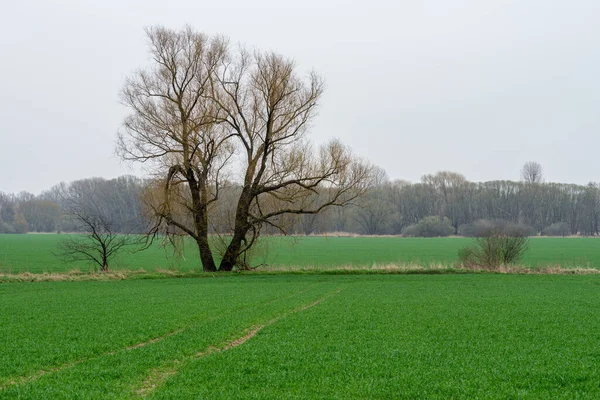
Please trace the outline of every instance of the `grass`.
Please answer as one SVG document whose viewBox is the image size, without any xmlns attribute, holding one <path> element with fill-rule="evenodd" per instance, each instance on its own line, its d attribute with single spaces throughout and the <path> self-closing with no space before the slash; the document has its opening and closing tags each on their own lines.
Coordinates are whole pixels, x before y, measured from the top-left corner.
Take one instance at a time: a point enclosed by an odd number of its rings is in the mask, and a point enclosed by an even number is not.
<svg viewBox="0 0 600 400">
<path fill-rule="evenodd" d="M 208 399 L 359 398 L 600 398 L 600 319 L 596 318 L 600 302 L 600 275 L 579 276 L 462 274 L 458 275 L 229 275 L 203 279 L 168 279 L 111 281 L 8 283 L 0 285 L 0 387 L 0 398 L 100 398 L 204 398 Z"/>
<path fill-rule="evenodd" d="M 434 265 L 450 266 L 456 261 L 458 249 L 470 243 L 470 238 L 430 238 L 366 237 L 271 237 L 264 239 L 254 255 L 254 264 L 268 264 L 261 269 L 279 269 L 288 267 L 313 268 L 365 267 L 393 265 L 412 265 L 427 266 Z M 87 273 L 93 266 L 85 263 L 65 263 L 53 255 L 63 235 L 0 235 L 0 272 L 16 273 L 25 272 L 65 272 L 76 268 Z M 522 261 L 523 265 L 536 268 L 550 265 L 567 267 L 600 268 L 600 241 L 596 238 L 532 238 L 530 249 Z M 110 265 L 113 270 L 139 270 L 170 269 L 184 272 L 198 270 L 200 263 L 196 248 L 189 241 L 184 249 L 184 258 L 177 257 L 157 244 L 142 252 L 121 255 Z"/>
</svg>

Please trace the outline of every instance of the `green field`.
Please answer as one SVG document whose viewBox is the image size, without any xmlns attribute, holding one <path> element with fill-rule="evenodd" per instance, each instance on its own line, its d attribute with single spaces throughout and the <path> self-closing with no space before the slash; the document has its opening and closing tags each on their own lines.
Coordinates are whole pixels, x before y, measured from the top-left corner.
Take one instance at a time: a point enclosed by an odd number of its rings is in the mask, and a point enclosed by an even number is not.
<svg viewBox="0 0 600 400">
<path fill-rule="evenodd" d="M 322 268 L 347 266 L 362 267 L 375 265 L 404 264 L 416 264 L 426 266 L 433 264 L 450 265 L 456 261 L 458 249 L 470 243 L 472 239 L 462 238 L 409 238 L 387 237 L 269 237 L 263 239 L 253 258 L 255 264 L 268 264 L 261 269 L 288 267 L 315 267 Z M 75 269 L 87 272 L 93 266 L 85 263 L 72 263 L 66 264 L 53 254 L 64 235 L 45 234 L 31 235 L 0 235 L 0 272 L 60 272 Z M 600 238 L 532 238 L 530 249 L 521 263 L 533 267 L 552 265 L 572 267 L 600 268 Z M 158 244 L 142 252 L 121 255 L 111 266 L 112 269 L 153 270 L 157 268 L 188 271 L 200 268 L 199 257 L 193 243 L 188 243 L 184 248 L 184 258 L 174 257 L 172 250 L 166 250 Z"/>
<path fill-rule="evenodd" d="M 231 275 L 217 278 L 83 282 L 14 283 L 0 285 L 0 398 L 45 399 L 71 398 L 75 399 L 148 398 L 250 399 L 449 398 L 600 398 L 600 318 L 600 276 L 518 275 L 313 275 L 301 276 Z"/>
</svg>

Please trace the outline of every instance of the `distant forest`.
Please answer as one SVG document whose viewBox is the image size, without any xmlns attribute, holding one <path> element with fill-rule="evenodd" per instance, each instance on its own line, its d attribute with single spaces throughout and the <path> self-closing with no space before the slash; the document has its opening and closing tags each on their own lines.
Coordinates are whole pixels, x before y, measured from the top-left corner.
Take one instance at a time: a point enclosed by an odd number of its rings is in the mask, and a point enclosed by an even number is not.
<svg viewBox="0 0 600 400">
<path fill-rule="evenodd" d="M 591 236 L 600 234 L 600 184 L 581 185 L 552 183 L 537 183 L 509 181 L 469 182 L 460 173 L 440 172 L 434 175 L 425 175 L 419 183 L 387 180 L 384 172 L 374 187 L 352 205 L 343 208 L 333 207 L 315 215 L 287 216 L 283 224 L 288 234 L 303 235 L 342 232 L 371 235 L 442 236 L 453 235 L 476 236 L 478 231 L 494 224 L 512 224 L 529 235 L 545 235 L 556 236 L 579 235 Z M 38 196 L 25 192 L 14 194 L 0 193 L 0 233 L 55 232 L 76 232 L 82 228 L 65 212 L 73 201 L 91 202 L 94 210 L 110 220 L 115 231 L 125 233 L 145 233 L 147 227 L 144 216 L 144 198 L 150 182 L 130 175 L 113 179 L 91 178 L 56 185 Z M 210 225 L 213 233 L 228 233 L 233 212 L 235 194 L 240 188 L 231 183 L 222 193 L 219 205 L 211 210 Z M 265 225 L 262 234 L 281 234 L 280 230 Z"/>
</svg>

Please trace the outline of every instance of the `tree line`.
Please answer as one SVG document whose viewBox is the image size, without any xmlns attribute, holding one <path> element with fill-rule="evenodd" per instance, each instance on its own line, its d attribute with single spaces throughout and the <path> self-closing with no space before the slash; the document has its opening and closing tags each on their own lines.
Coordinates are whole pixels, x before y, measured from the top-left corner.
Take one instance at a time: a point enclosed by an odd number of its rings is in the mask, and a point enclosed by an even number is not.
<svg viewBox="0 0 600 400">
<path fill-rule="evenodd" d="M 141 193 L 148 181 L 132 176 L 122 176 L 115 179 L 91 178 L 79 180 L 68 183 L 60 183 L 36 196 L 27 192 L 21 192 L 17 194 L 9 194 L 0 192 L 0 233 L 55 232 L 82 232 L 86 230 L 72 212 L 76 209 L 85 209 L 87 213 L 100 216 L 111 223 L 115 232 L 124 233 L 144 233 L 145 229 L 142 205 L 140 198 Z"/>
<path fill-rule="evenodd" d="M 360 198 L 347 207 L 332 208 L 317 214 L 295 215 L 280 218 L 272 225 L 263 226 L 265 234 L 281 234 L 283 227 L 286 232 L 298 235 L 323 234 L 339 232 L 367 235 L 444 236 L 449 235 L 475 236 L 478 230 L 492 223 L 510 223 L 518 225 L 530 235 L 581 235 L 592 236 L 600 234 L 600 183 L 590 183 L 586 185 L 517 181 L 470 182 L 458 173 L 442 172 L 425 176 L 417 183 L 387 179 L 381 170 L 378 181 Z M 53 232 L 78 232 L 84 230 L 69 212 L 75 202 L 110 221 L 116 232 L 146 234 L 149 226 L 145 211 L 153 200 L 152 181 L 130 176 L 123 176 L 115 179 L 93 178 L 58 184 L 37 196 L 26 192 L 15 194 L 0 193 L 0 233 Z M 209 209 L 209 234 L 227 234 L 234 223 L 236 200 L 242 189 L 238 183 L 223 184 L 220 203 Z M 184 222 L 192 218 L 190 213 L 182 209 L 173 212 Z M 416 228 L 420 222 L 422 230 Z"/>
<path fill-rule="evenodd" d="M 326 230 L 333 229 L 370 235 L 381 234 L 400 234 L 427 218 L 438 218 L 448 227 L 446 234 L 470 235 L 477 226 L 498 222 L 517 224 L 530 235 L 598 235 L 600 231 L 600 185 L 596 183 L 585 185 L 523 181 L 505 181 L 471 182 L 456 172 L 439 172 L 433 175 L 424 175 L 419 183 L 410 183 L 403 181 L 385 181 L 369 192 L 361 203 L 351 209 L 339 210 L 339 214 L 331 216 L 332 222 L 323 221 Z"/>
</svg>

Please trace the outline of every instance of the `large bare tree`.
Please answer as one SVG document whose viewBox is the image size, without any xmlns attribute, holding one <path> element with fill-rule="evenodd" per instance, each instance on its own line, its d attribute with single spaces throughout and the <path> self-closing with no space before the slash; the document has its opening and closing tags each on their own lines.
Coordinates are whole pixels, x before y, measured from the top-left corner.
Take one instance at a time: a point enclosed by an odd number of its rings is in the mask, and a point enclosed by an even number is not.
<svg viewBox="0 0 600 400">
<path fill-rule="evenodd" d="M 151 68 L 139 72 L 125 83 L 122 100 L 133 112 L 125 121 L 119 144 L 120 153 L 125 159 L 146 162 L 158 167 L 157 184 L 163 192 L 150 202 L 155 222 L 154 232 L 183 233 L 192 237 L 198 245 L 204 270 L 213 272 L 216 268 L 208 236 L 209 208 L 218 201 L 224 172 L 236 173 L 230 180 L 241 187 L 235 205 L 233 223 L 219 269 L 228 271 L 244 262 L 243 255 L 252 247 L 264 226 L 269 225 L 285 233 L 285 227 L 281 222 L 285 214 L 315 214 L 330 206 L 344 206 L 362 193 L 369 181 L 371 166 L 355 158 L 348 149 L 338 141 L 332 141 L 315 150 L 305 138 L 323 92 L 323 80 L 314 72 L 306 79 L 300 77 L 293 62 L 275 53 L 249 52 L 243 49 L 232 50 L 224 39 L 207 37 L 188 28 L 179 31 L 157 28 L 147 30 L 153 63 Z"/>
<path fill-rule="evenodd" d="M 226 140 L 231 137 L 219 122 L 219 112 L 210 100 L 212 77 L 216 72 L 226 49 L 226 42 L 220 38 L 209 38 L 188 27 L 178 32 L 162 28 L 151 28 L 147 30 L 153 67 L 138 72 L 127 81 L 122 92 L 122 100 L 133 112 L 124 120 L 124 131 L 119 134 L 118 152 L 124 159 L 146 163 L 154 167 L 157 179 L 162 195 L 160 201 L 148 201 L 154 222 L 152 234 L 175 228 L 193 238 L 197 244 L 204 271 L 217 271 L 208 237 L 208 206 L 218 200 L 221 171 L 231 156 L 233 147 Z M 180 219 L 181 213 L 174 212 L 179 208 L 185 208 L 192 216 L 191 221 Z"/>
<path fill-rule="evenodd" d="M 305 139 L 305 134 L 316 113 L 318 103 L 323 93 L 323 80 L 314 72 L 305 80 L 298 75 L 293 61 L 274 53 L 249 53 L 241 49 L 234 57 L 224 58 L 222 66 L 215 75 L 212 98 L 225 115 L 225 122 L 234 137 L 244 169 L 241 182 L 242 190 L 237 202 L 232 238 L 221 262 L 220 269 L 229 271 L 240 261 L 240 257 L 255 241 L 263 224 L 271 225 L 285 232 L 285 228 L 277 222 L 285 214 L 315 214 L 330 206 L 343 206 L 362 193 L 370 175 L 371 167 L 355 159 L 347 148 L 338 141 L 331 141 L 315 151 Z"/>
</svg>

